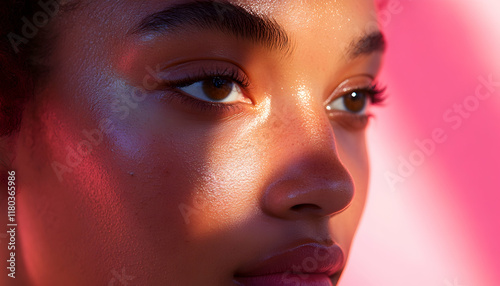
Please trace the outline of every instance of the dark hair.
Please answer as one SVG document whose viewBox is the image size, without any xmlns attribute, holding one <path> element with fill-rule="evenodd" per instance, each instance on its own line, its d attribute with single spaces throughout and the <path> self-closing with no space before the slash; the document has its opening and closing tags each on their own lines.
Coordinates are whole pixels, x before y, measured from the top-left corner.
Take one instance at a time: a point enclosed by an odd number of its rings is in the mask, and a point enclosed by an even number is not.
<svg viewBox="0 0 500 286">
<path fill-rule="evenodd" d="M 33 76 L 29 61 L 29 52 L 28 45 L 19 45 L 16 50 L 9 39 L 9 35 L 15 34 L 20 35 L 23 22 L 20 20 L 24 17 L 30 19 L 34 13 L 36 1 L 30 0 L 23 1 L 17 0 L 2 0 L 0 7 L 0 108 L 0 136 L 6 136 L 18 131 L 21 121 L 23 109 L 27 101 L 31 99 L 34 93 Z"/>
</svg>

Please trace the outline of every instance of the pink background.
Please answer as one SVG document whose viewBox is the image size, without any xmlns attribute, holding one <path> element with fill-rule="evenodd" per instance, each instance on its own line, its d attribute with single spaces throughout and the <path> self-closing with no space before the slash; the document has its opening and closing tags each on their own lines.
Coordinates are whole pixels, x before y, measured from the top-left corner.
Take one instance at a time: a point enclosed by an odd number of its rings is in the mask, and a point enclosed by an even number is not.
<svg viewBox="0 0 500 286">
<path fill-rule="evenodd" d="M 342 286 L 413 286 L 500 286 L 500 87 L 496 87 L 491 97 L 473 106 L 476 88 L 480 83 L 479 77 L 500 82 L 500 0 L 392 0 L 402 8 L 384 19 L 383 25 L 389 44 L 388 52 L 381 82 L 387 84 L 389 97 L 385 107 L 374 111 L 376 117 L 370 126 L 369 140 L 372 163 L 372 182 L 367 207 L 354 244 L 348 266 L 340 284 Z M 443 130 L 446 141 L 434 144 L 436 148 L 421 158 L 415 141 L 429 139 L 436 128 Z M 415 163 L 413 172 L 391 186 L 385 176 L 390 172 L 397 176 L 401 158 Z M 456 126 L 443 118 L 445 113 L 456 115 L 453 111 L 454 105 L 463 105 L 465 100 L 471 111 L 461 117 L 461 123 Z"/>
</svg>

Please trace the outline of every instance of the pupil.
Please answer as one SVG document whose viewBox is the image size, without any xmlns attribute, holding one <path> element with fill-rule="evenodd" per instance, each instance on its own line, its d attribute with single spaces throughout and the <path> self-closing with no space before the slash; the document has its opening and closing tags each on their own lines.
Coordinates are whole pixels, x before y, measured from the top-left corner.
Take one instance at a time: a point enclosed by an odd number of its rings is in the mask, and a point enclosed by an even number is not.
<svg viewBox="0 0 500 286">
<path fill-rule="evenodd" d="M 365 106 L 366 102 L 366 97 L 363 93 L 357 92 L 353 92 L 350 94 L 345 96 L 344 99 L 344 104 L 347 109 L 352 112 L 357 113 L 361 111 L 362 111 Z"/>
<path fill-rule="evenodd" d="M 216 88 L 220 88 L 224 85 L 226 81 L 218 77 L 214 77 L 216 78 L 213 78 L 213 84 Z"/>
<path fill-rule="evenodd" d="M 233 88 L 233 84 L 232 82 L 222 78 L 218 77 L 213 77 L 213 78 L 203 81 L 203 90 L 207 97 L 212 100 L 220 101 L 226 98 L 231 92 Z"/>
</svg>

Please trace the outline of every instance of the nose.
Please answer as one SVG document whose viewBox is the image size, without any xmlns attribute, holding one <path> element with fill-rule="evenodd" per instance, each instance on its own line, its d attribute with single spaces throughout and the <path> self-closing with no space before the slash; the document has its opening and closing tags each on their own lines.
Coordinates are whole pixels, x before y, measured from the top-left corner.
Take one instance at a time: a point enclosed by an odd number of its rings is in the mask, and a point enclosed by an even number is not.
<svg viewBox="0 0 500 286">
<path fill-rule="evenodd" d="M 354 195 L 354 185 L 351 176 L 337 158 L 331 161 L 327 158 L 316 155 L 310 155 L 308 157 L 288 165 L 286 169 L 265 189 L 262 199 L 263 209 L 267 214 L 284 219 L 295 220 L 305 218 L 330 216 L 340 212 L 347 208 L 350 204 Z"/>
<path fill-rule="evenodd" d="M 337 155 L 332 125 L 326 116 L 318 115 L 315 120 L 307 119 L 309 127 L 304 124 L 284 127 L 283 133 L 276 132 L 277 139 L 275 144 L 277 148 L 271 161 L 272 169 L 277 170 L 267 182 L 262 194 L 261 201 L 263 211 L 269 215 L 283 219 L 292 220 L 331 216 L 345 210 L 353 200 L 354 194 L 354 183 L 350 174 Z M 314 126 L 310 126 L 311 122 L 315 122 Z M 311 135 L 311 127 L 315 129 Z"/>
</svg>

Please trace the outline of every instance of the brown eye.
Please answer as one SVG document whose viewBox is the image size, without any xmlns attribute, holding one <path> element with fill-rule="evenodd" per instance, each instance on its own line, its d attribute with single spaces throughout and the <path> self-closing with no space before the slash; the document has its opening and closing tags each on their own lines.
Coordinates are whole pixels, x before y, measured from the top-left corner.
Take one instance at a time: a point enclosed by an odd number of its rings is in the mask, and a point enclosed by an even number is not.
<svg viewBox="0 0 500 286">
<path fill-rule="evenodd" d="M 228 97 L 233 89 L 234 82 L 218 77 L 213 77 L 213 78 L 202 81 L 202 88 L 206 96 L 210 99 L 216 101 L 220 101 Z"/>
<path fill-rule="evenodd" d="M 239 85 L 233 80 L 219 76 L 212 76 L 183 87 L 177 88 L 190 96 L 197 99 L 204 101 L 218 103 L 224 103 L 247 102 L 251 103 L 244 95 Z"/>
<path fill-rule="evenodd" d="M 350 93 L 343 96 L 343 101 L 345 108 L 349 111 L 354 113 L 358 113 L 360 112 L 365 108 L 367 99 L 365 94 L 362 92 L 355 91 Z"/>
<path fill-rule="evenodd" d="M 360 90 L 355 90 L 338 97 L 331 102 L 326 106 L 327 111 L 331 111 L 338 110 L 347 112 L 355 114 L 363 114 L 366 112 L 367 106 L 369 103 L 369 96 L 366 91 Z"/>
</svg>

